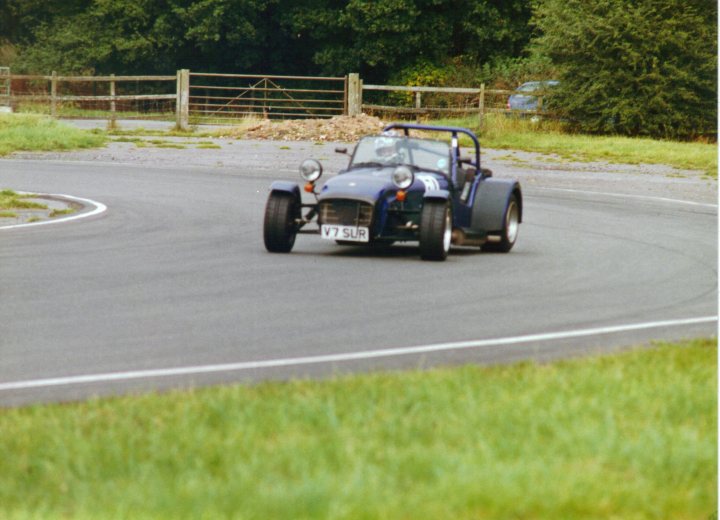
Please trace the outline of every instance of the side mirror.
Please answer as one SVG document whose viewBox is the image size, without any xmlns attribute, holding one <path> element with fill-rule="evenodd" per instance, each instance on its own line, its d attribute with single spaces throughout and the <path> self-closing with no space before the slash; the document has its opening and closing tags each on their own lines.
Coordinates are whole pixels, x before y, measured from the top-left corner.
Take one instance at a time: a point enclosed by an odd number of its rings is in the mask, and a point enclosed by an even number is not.
<svg viewBox="0 0 720 520">
<path fill-rule="evenodd" d="M 335 152 L 341 154 L 346 154 L 347 156 L 347 148 L 341 148 L 339 147 L 334 149 Z"/>
</svg>

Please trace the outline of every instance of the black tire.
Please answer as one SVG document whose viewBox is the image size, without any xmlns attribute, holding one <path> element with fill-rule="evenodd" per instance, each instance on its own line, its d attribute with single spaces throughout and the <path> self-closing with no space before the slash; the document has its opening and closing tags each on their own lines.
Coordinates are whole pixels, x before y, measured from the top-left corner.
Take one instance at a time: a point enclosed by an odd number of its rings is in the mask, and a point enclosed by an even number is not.
<svg viewBox="0 0 720 520">
<path fill-rule="evenodd" d="M 298 199 L 291 194 L 274 192 L 270 194 L 267 202 L 264 221 L 264 243 L 266 248 L 269 252 L 286 253 L 291 251 L 295 242 L 297 231 L 297 226 L 295 219 L 300 218 L 300 204 Z"/>
<path fill-rule="evenodd" d="M 452 228 L 452 219 L 449 205 L 444 201 L 429 200 L 424 203 L 422 210 L 420 222 L 419 238 L 420 256 L 424 260 L 444 261 L 447 257 L 450 247 Z"/>
<path fill-rule="evenodd" d="M 520 213 L 519 205 L 515 193 L 510 198 L 507 205 L 503 219 L 503 228 L 501 233 L 499 242 L 487 242 L 482 246 L 482 250 L 488 252 L 494 252 L 507 253 L 512 249 L 516 241 L 519 229 Z"/>
</svg>

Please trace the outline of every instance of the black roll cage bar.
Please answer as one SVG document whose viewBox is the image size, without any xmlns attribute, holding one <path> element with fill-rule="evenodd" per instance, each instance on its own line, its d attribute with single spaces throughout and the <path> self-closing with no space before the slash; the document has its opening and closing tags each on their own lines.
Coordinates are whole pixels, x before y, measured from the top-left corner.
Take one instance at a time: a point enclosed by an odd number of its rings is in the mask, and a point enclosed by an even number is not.
<svg viewBox="0 0 720 520">
<path fill-rule="evenodd" d="M 473 142 L 475 150 L 475 162 L 473 165 L 479 173 L 481 171 L 480 162 L 480 145 L 478 140 L 474 133 L 468 129 L 460 127 L 455 127 L 435 126 L 406 123 L 391 123 L 383 128 L 383 132 L 398 129 L 403 130 L 406 137 L 409 137 L 409 130 L 416 130 L 440 132 L 450 132 L 452 135 L 451 146 L 453 150 L 453 157 L 456 165 L 460 165 L 460 148 L 458 140 L 458 134 L 463 134 L 469 137 Z"/>
</svg>

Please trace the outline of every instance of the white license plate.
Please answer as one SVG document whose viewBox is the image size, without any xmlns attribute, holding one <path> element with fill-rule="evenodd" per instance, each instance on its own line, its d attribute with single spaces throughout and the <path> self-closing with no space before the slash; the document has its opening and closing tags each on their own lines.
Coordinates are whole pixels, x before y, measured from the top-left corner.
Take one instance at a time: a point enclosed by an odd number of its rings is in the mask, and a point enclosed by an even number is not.
<svg viewBox="0 0 720 520">
<path fill-rule="evenodd" d="M 358 242 L 369 242 L 369 228 L 365 227 L 346 226 L 336 225 L 321 225 L 321 238 L 331 240 L 336 240 Z"/>
</svg>

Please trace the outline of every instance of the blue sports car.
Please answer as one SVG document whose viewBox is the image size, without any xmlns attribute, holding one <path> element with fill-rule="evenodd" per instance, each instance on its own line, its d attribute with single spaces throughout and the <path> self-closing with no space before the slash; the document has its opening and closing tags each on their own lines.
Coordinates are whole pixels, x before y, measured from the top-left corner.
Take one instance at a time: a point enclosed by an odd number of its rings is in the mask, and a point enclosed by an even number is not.
<svg viewBox="0 0 720 520">
<path fill-rule="evenodd" d="M 489 170 L 480 167 L 480 143 L 473 132 L 463 128 L 394 123 L 387 126 L 381 135 L 364 137 L 356 145 L 347 167 L 321 185 L 317 184 L 323 172 L 321 164 L 313 159 L 304 160 L 299 172 L 305 183 L 303 187 L 294 182 L 276 181 L 271 186 L 264 217 L 264 245 L 269 252 L 286 253 L 292 250 L 297 234 L 314 234 L 339 244 L 372 245 L 418 241 L 420 256 L 426 260 L 445 260 L 452 245 L 481 247 L 485 251 L 509 252 L 517 238 L 523 210 L 522 192 L 517 180 L 493 178 Z M 462 157 L 459 141 L 461 135 L 468 136 L 475 150 L 472 157 Z M 414 136 L 418 132 L 448 135 L 446 140 Z M 313 198 L 311 202 L 302 202 L 302 192 Z M 347 154 L 347 149 L 339 148 L 335 152 Z"/>
</svg>

